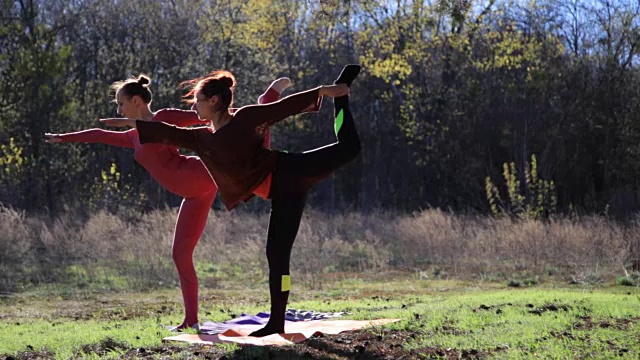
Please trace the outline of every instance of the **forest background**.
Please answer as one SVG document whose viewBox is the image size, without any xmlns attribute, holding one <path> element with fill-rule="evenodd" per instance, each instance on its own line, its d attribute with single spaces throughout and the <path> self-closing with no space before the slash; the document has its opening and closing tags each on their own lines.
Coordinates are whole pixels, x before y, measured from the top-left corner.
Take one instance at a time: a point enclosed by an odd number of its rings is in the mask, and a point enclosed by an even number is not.
<svg viewBox="0 0 640 360">
<path fill-rule="evenodd" d="M 134 160 L 130 150 L 92 144 L 46 144 L 42 134 L 101 127 L 97 119 L 116 115 L 110 83 L 143 73 L 152 77 L 153 108 L 182 107 L 180 82 L 219 69 L 230 69 L 238 78 L 236 106 L 252 104 L 273 79 L 286 75 L 293 80 L 293 92 L 330 83 L 346 63 L 360 63 L 364 69 L 352 89 L 351 102 L 363 143 L 363 152 L 355 162 L 317 186 L 309 200 L 311 213 L 333 221 L 341 214 L 352 214 L 351 237 L 335 229 L 307 237 L 344 242 L 346 265 L 361 269 L 400 264 L 456 267 L 455 262 L 465 257 L 489 268 L 487 256 L 514 269 L 564 265 L 570 252 L 577 267 L 588 268 L 609 264 L 617 269 L 639 267 L 637 213 L 640 208 L 640 67 L 640 2 L 628 0 L 442 1 L 182 0 L 2 0 L 0 36 L 0 201 L 3 206 L 2 265 L 8 273 L 4 286 L 11 288 L 35 273 L 42 280 L 55 263 L 68 274 L 70 264 L 93 262 L 105 251 L 116 257 L 118 251 L 97 246 L 124 238 L 131 220 L 169 208 L 157 235 L 169 239 L 179 198 L 162 189 Z M 320 113 L 295 117 L 273 127 L 273 148 L 302 152 L 334 141 L 330 98 Z M 214 206 L 223 224 L 235 223 L 248 232 L 245 238 L 262 239 L 267 202 L 256 199 L 240 206 L 237 217 L 224 215 L 219 199 Z M 210 235 L 227 244 L 239 234 L 211 223 Z M 326 262 L 314 270 L 339 267 L 329 255 Z M 261 226 L 246 226 L 252 213 Z M 132 249 L 122 244 L 123 261 Z M 476 267 L 463 267 L 466 272 L 483 273 Z M 148 250 L 153 238 L 139 247 Z"/>
</svg>

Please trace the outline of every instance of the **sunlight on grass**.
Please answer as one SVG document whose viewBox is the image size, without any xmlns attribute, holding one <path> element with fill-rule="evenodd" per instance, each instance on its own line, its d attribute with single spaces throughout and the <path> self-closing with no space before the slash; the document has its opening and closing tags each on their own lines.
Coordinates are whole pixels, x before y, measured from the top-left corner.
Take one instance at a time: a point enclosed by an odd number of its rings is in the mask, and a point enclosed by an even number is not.
<svg viewBox="0 0 640 360">
<path fill-rule="evenodd" d="M 165 336 L 168 332 L 152 319 L 139 319 L 135 321 L 97 321 L 93 320 L 77 321 L 46 321 L 38 320 L 22 323 L 4 324 L 0 330 L 0 338 L 4 340 L 0 353 L 13 353 L 27 349 L 39 350 L 45 348 L 55 352 L 58 358 L 68 358 L 83 345 L 97 343 L 106 338 L 110 338 L 118 342 L 126 343 L 130 347 L 134 348 L 156 343 L 161 336 Z"/>
</svg>

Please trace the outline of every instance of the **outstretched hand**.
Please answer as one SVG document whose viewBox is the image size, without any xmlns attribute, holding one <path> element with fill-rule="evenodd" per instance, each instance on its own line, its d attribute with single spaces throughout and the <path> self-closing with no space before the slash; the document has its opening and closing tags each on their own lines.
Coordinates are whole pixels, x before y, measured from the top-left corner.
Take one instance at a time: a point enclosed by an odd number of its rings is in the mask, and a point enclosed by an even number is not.
<svg viewBox="0 0 640 360">
<path fill-rule="evenodd" d="M 116 127 L 135 127 L 135 120 L 130 119 L 126 118 L 106 118 L 104 119 L 100 119 L 99 121 L 107 126 Z"/>
<path fill-rule="evenodd" d="M 345 84 L 337 84 L 333 85 L 324 85 L 320 88 L 320 92 L 319 90 L 321 96 L 328 96 L 333 98 L 348 95 L 350 94 L 350 88 Z"/>
<path fill-rule="evenodd" d="M 48 143 L 58 143 L 62 142 L 62 139 L 60 138 L 60 134 L 45 133 L 45 141 Z"/>
</svg>

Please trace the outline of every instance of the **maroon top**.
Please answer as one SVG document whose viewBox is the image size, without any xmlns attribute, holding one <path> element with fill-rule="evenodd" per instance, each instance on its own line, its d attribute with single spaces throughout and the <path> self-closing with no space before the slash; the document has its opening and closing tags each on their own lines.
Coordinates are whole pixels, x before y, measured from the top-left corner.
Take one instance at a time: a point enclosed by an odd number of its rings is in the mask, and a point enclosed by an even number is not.
<svg viewBox="0 0 640 360">
<path fill-rule="evenodd" d="M 242 200 L 246 201 L 253 196 L 253 192 L 276 167 L 276 151 L 263 147 L 263 139 L 268 127 L 293 115 L 319 110 L 322 99 L 319 94 L 320 87 L 309 90 L 290 95 L 276 102 L 262 105 L 251 105 L 240 108 L 233 114 L 230 122 L 213 133 L 209 127 L 183 128 L 161 122 L 136 121 L 140 143 L 162 143 L 188 149 L 196 152 L 209 171 L 217 185 L 223 202 L 228 210 L 233 209 Z"/>
</svg>

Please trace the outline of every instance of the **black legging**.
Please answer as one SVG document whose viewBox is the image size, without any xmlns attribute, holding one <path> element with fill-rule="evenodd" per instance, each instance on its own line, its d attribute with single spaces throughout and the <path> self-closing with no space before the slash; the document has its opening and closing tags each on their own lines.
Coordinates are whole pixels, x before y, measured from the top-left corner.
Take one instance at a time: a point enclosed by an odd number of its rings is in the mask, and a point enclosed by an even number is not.
<svg viewBox="0 0 640 360">
<path fill-rule="evenodd" d="M 271 313 L 268 327 L 275 327 L 279 333 L 284 330 L 284 319 L 289 293 L 287 283 L 283 289 L 283 276 L 290 276 L 290 258 L 292 247 L 298 231 L 308 192 L 313 185 L 331 174 L 357 157 L 361 148 L 359 136 L 349 108 L 349 101 L 348 96 L 334 98 L 336 122 L 337 129 L 339 121 L 339 115 L 342 110 L 343 124 L 336 130 L 338 142 L 317 149 L 300 153 L 291 153 L 279 152 L 270 190 L 270 196 L 272 202 L 266 250 L 269 267 L 269 282 L 271 301 Z"/>
</svg>

